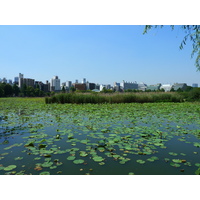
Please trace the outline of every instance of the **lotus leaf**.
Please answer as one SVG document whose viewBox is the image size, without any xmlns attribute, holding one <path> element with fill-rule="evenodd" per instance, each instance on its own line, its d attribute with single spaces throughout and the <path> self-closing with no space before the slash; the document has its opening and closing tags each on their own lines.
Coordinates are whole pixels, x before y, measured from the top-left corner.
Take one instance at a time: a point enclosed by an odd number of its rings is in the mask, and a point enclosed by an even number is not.
<svg viewBox="0 0 200 200">
<path fill-rule="evenodd" d="M 173 162 L 178 163 L 182 163 L 182 160 L 178 159 L 172 159 Z"/>
<path fill-rule="evenodd" d="M 67 160 L 74 160 L 75 158 L 75 156 L 71 156 L 67 157 Z"/>
<path fill-rule="evenodd" d="M 174 167 L 180 167 L 181 165 L 177 163 L 171 162 L 170 165 Z"/>
<path fill-rule="evenodd" d="M 42 172 L 41 171 L 40 175 L 50 175 L 50 172 L 46 171 Z"/>
<path fill-rule="evenodd" d="M 14 165 L 10 165 L 6 167 L 4 167 L 4 171 L 10 171 L 16 168 L 18 166 Z"/>
<path fill-rule="evenodd" d="M 84 160 L 80 159 L 76 159 L 78 160 L 74 160 L 73 163 L 76 164 L 80 164 L 84 163 Z"/>
<path fill-rule="evenodd" d="M 80 155 L 81 157 L 85 157 L 89 154 L 83 151 L 80 151 Z"/>
<path fill-rule="evenodd" d="M 135 161 L 138 162 L 140 164 L 144 164 L 146 162 L 143 160 L 139 159 Z"/>
<path fill-rule="evenodd" d="M 22 160 L 24 158 L 22 157 L 17 157 L 13 160 Z"/>
<path fill-rule="evenodd" d="M 195 166 L 200 167 L 200 163 L 195 163 Z"/>
<path fill-rule="evenodd" d="M 53 165 L 53 162 L 45 162 L 40 166 L 45 167 L 49 167 Z"/>
<path fill-rule="evenodd" d="M 93 160 L 96 162 L 100 162 L 104 160 L 105 159 L 100 156 L 96 156 L 92 158 L 94 159 Z"/>
</svg>

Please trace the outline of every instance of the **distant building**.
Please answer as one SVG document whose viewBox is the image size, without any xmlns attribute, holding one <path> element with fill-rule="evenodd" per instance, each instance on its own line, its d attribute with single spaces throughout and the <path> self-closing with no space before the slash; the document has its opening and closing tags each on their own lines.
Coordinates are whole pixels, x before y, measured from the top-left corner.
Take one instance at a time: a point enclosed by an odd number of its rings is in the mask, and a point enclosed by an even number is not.
<svg viewBox="0 0 200 200">
<path fill-rule="evenodd" d="M 166 91 L 164 92 L 169 92 L 172 88 L 172 84 L 162 84 L 160 88 L 160 89 L 164 89 Z"/>
<path fill-rule="evenodd" d="M 106 90 L 106 85 L 101 84 L 99 90 L 101 91 L 105 88 Z"/>
<path fill-rule="evenodd" d="M 14 84 L 17 84 L 18 86 L 19 82 L 19 77 L 14 77 Z"/>
<path fill-rule="evenodd" d="M 97 84 L 95 85 L 95 89 L 100 90 L 100 86 L 101 85 Z"/>
<path fill-rule="evenodd" d="M 19 79 L 18 77 L 19 84 L 19 88 L 22 88 L 23 82 L 23 74 L 19 73 Z"/>
<path fill-rule="evenodd" d="M 192 86 L 193 87 L 198 87 L 198 84 L 197 83 L 193 83 Z"/>
<path fill-rule="evenodd" d="M 86 85 L 86 89 L 88 90 L 92 90 L 96 88 L 96 84 L 95 83 L 91 83 L 87 82 Z"/>
<path fill-rule="evenodd" d="M 25 83 L 27 87 L 28 86 L 34 87 L 35 83 L 35 80 L 33 79 L 28 78 L 24 78 L 24 75 L 20 73 L 19 74 L 19 88 L 23 88 L 22 87 Z"/>
<path fill-rule="evenodd" d="M 180 89 L 184 91 L 187 87 L 187 84 L 185 83 L 175 83 L 172 87 L 176 92 L 179 88 Z"/>
<path fill-rule="evenodd" d="M 66 81 L 66 88 L 65 88 L 68 92 L 72 86 L 72 81 Z"/>
<path fill-rule="evenodd" d="M 59 80 L 58 76 L 54 76 L 50 81 L 50 91 L 53 91 L 57 92 L 61 90 L 60 85 L 60 78 Z"/>
<path fill-rule="evenodd" d="M 160 90 L 161 84 L 159 83 L 155 85 L 151 85 L 147 86 L 146 90 L 148 90 L 155 91 Z"/>
<path fill-rule="evenodd" d="M 131 90 L 136 89 L 137 91 L 138 87 L 138 84 L 135 82 L 125 82 L 123 79 L 123 81 L 120 85 L 123 90 L 124 90 L 133 89 Z"/>
<path fill-rule="evenodd" d="M 2 83 L 7 83 L 7 79 L 5 77 L 2 79 Z"/>
<path fill-rule="evenodd" d="M 120 83 L 114 82 L 113 85 L 113 87 L 118 86 L 120 86 Z"/>
<path fill-rule="evenodd" d="M 82 83 L 86 84 L 86 78 L 83 78 Z"/>
<path fill-rule="evenodd" d="M 78 90 L 86 90 L 86 84 L 85 83 L 81 84 L 83 83 L 75 83 L 74 86 L 75 89 Z"/>
<path fill-rule="evenodd" d="M 34 87 L 35 81 L 34 79 L 27 78 L 23 78 L 22 81 L 22 85 L 25 84 L 28 86 Z"/>
<path fill-rule="evenodd" d="M 91 90 L 94 92 L 100 92 L 100 90 L 96 89 Z"/>
<path fill-rule="evenodd" d="M 35 81 L 35 88 L 39 87 L 40 90 L 45 92 L 49 92 L 49 87 L 48 80 L 45 85 L 43 82 L 39 81 Z"/>
<path fill-rule="evenodd" d="M 8 81 L 8 84 L 12 85 L 12 80 L 10 78 Z"/>
<path fill-rule="evenodd" d="M 147 85 L 145 83 L 141 82 L 142 83 L 138 83 L 138 90 L 145 91 L 147 87 Z"/>
</svg>

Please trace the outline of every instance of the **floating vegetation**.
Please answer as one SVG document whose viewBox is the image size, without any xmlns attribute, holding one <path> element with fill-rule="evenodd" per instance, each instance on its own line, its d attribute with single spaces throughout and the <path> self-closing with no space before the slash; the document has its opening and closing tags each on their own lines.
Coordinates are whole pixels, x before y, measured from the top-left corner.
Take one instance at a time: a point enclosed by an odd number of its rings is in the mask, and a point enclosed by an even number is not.
<svg viewBox="0 0 200 200">
<path fill-rule="evenodd" d="M 84 160 L 80 159 L 76 160 L 74 160 L 73 163 L 76 164 L 80 164 L 84 163 Z"/>
<path fill-rule="evenodd" d="M 10 165 L 6 167 L 5 166 L 3 170 L 6 171 L 10 171 L 16 168 L 18 166 L 14 165 Z"/>
<path fill-rule="evenodd" d="M 200 151 L 200 116 L 199 103 L 148 103 L 138 104 L 134 103 L 124 104 L 113 104 L 117 97 L 113 97 L 112 102 L 99 104 L 80 104 L 80 100 L 73 104 L 44 104 L 44 98 L 12 98 L 0 99 L 0 116 L 7 116 L 0 123 L 0 174 L 75 174 L 138 174 L 184 174 L 200 174 L 200 166 L 198 158 Z"/>
</svg>

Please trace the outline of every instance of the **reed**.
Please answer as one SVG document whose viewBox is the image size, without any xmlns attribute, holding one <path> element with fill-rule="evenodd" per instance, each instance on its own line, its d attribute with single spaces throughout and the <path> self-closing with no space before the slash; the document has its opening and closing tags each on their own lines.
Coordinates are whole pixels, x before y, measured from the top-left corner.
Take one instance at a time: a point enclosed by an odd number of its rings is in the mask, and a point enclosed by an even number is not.
<svg viewBox="0 0 200 200">
<path fill-rule="evenodd" d="M 167 93 L 162 92 L 164 93 L 127 93 L 107 94 L 102 94 L 82 93 L 65 93 L 57 94 L 51 97 L 46 97 L 45 99 L 45 104 L 58 103 L 62 104 L 66 103 L 79 104 L 89 103 L 94 104 L 111 103 L 143 103 L 164 102 L 182 102 L 184 97 L 176 93 L 171 92 Z"/>
</svg>

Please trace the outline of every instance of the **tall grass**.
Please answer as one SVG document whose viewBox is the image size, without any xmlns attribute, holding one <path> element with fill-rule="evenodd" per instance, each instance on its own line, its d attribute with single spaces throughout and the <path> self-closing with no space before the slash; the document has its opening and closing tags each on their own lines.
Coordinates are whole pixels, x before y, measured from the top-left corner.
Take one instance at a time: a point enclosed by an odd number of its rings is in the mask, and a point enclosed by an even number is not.
<svg viewBox="0 0 200 200">
<path fill-rule="evenodd" d="M 166 93 L 162 92 L 164 93 L 129 93 L 109 94 L 94 94 L 88 93 L 90 94 L 84 93 L 86 94 L 78 93 L 65 93 L 57 94 L 51 97 L 46 97 L 44 101 L 48 104 L 55 103 L 62 103 L 60 104 L 69 103 L 78 104 L 89 103 L 94 104 L 111 103 L 132 103 L 134 102 L 139 103 L 160 102 L 182 102 L 184 98 L 180 95 L 176 93 Z"/>
</svg>

